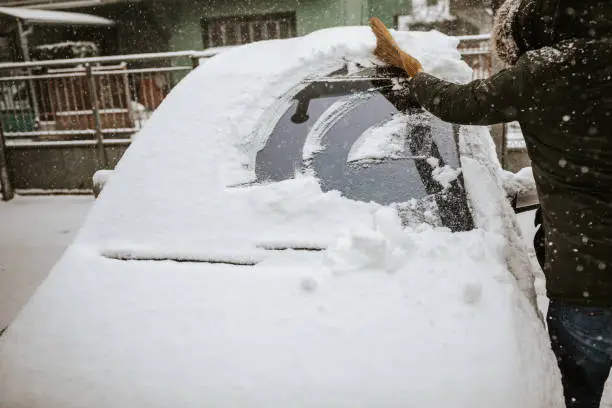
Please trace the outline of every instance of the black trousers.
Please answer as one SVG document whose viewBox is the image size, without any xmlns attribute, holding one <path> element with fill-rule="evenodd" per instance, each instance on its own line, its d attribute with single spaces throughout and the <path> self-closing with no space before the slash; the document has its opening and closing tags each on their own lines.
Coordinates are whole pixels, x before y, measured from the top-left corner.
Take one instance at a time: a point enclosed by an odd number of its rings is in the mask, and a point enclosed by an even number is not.
<svg viewBox="0 0 612 408">
<path fill-rule="evenodd" d="M 612 364 L 612 308 L 599 308 L 571 305 L 551 299 L 547 317 L 547 324 L 552 347 L 557 359 L 561 374 L 567 408 L 598 408 L 600 403 L 605 383 Z M 540 208 L 536 213 L 534 224 L 538 228 L 534 237 L 534 247 L 539 264 L 544 270 L 546 241 Z"/>
</svg>

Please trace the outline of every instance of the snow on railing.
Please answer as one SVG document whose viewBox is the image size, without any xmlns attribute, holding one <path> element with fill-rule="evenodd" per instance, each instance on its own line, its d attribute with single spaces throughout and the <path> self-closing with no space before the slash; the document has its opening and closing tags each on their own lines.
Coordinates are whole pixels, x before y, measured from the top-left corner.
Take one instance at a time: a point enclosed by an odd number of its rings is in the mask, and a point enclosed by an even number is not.
<svg viewBox="0 0 612 408">
<path fill-rule="evenodd" d="M 188 51 L 167 52 L 157 53 L 131 54 L 96 57 L 92 57 L 56 60 L 21 62 L 0 63 L 0 70 L 11 69 L 15 69 L 63 66 L 75 66 L 89 64 L 104 64 L 120 62 L 145 61 L 184 58 L 190 58 L 197 55 L 201 59 L 200 52 L 188 50 Z M 214 53 L 208 56 L 213 56 L 217 54 Z"/>
</svg>

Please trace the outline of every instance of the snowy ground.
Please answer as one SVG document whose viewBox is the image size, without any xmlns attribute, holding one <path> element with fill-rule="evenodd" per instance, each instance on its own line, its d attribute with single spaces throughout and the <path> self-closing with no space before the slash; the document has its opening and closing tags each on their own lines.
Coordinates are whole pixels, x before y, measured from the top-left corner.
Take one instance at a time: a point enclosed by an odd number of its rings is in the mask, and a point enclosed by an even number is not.
<svg viewBox="0 0 612 408">
<path fill-rule="evenodd" d="M 0 201 L 0 329 L 6 326 L 15 316 L 44 278 L 69 244 L 80 226 L 91 205 L 93 198 L 89 196 L 19 197 L 9 202 Z"/>
</svg>

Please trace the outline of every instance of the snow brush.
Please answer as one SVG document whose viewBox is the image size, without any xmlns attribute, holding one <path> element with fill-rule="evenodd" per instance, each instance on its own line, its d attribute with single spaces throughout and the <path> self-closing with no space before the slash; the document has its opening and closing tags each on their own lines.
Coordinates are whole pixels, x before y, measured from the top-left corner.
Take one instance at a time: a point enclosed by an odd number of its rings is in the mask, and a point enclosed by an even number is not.
<svg viewBox="0 0 612 408">
<path fill-rule="evenodd" d="M 377 41 L 376 47 L 374 51 L 374 55 L 387 64 L 403 69 L 411 78 L 418 73 L 423 71 L 422 65 L 418 60 L 407 53 L 401 50 L 399 46 L 383 22 L 378 17 L 374 17 L 369 20 L 371 28 L 376 37 Z"/>
</svg>

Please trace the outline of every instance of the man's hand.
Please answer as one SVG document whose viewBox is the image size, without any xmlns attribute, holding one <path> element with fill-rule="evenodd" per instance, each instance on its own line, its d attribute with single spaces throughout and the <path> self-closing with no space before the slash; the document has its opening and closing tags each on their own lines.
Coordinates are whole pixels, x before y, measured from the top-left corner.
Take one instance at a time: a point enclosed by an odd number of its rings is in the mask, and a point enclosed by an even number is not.
<svg viewBox="0 0 612 408">
<path fill-rule="evenodd" d="M 370 21 L 370 25 L 377 39 L 376 49 L 374 51 L 374 55 L 387 64 L 403 69 L 411 77 L 424 70 L 423 69 L 421 63 L 415 58 L 401 50 L 389 31 L 381 20 L 374 16 Z"/>
</svg>

